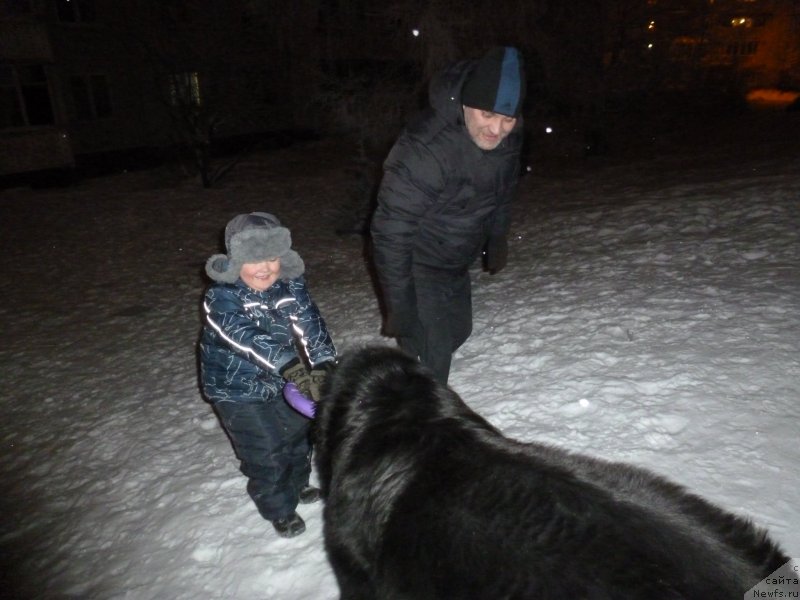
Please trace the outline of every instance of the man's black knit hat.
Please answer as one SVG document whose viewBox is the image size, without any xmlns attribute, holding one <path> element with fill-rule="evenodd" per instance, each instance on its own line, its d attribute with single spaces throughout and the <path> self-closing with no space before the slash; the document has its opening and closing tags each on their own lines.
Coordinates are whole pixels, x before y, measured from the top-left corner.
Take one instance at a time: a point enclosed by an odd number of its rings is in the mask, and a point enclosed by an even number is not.
<svg viewBox="0 0 800 600">
<path fill-rule="evenodd" d="M 517 49 L 512 47 L 495 47 L 487 52 L 485 56 L 478 61 L 474 69 L 465 82 L 461 94 L 461 103 L 467 106 L 516 118 L 520 113 L 525 93 L 525 85 L 523 59 Z"/>
</svg>

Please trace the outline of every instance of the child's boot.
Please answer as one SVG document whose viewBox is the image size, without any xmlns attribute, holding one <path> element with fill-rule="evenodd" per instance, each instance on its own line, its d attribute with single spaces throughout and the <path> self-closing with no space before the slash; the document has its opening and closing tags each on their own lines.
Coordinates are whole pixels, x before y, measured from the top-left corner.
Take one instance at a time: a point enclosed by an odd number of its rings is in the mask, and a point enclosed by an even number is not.
<svg viewBox="0 0 800 600">
<path fill-rule="evenodd" d="M 286 517 L 271 521 L 276 531 L 281 537 L 290 538 L 297 536 L 303 533 L 306 528 L 305 523 L 301 517 L 295 512 L 294 512 Z"/>
<path fill-rule="evenodd" d="M 310 485 L 306 485 L 300 490 L 299 495 L 299 504 L 309 504 L 317 502 L 320 498 L 320 489 L 316 487 Z"/>
</svg>

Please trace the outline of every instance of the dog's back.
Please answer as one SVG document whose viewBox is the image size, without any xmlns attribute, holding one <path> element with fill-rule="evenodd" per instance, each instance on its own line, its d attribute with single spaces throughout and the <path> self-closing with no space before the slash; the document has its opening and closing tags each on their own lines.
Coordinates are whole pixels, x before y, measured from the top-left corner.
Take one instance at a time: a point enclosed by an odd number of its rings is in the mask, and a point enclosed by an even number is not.
<svg viewBox="0 0 800 600">
<path fill-rule="evenodd" d="M 317 464 L 326 498 L 325 517 L 326 546 L 344 598 L 527 598 L 726 599 L 738 597 L 787 560 L 765 535 L 738 518 L 641 469 L 570 454 L 554 448 L 510 441 L 465 405 L 457 395 L 436 383 L 416 361 L 394 350 L 372 348 L 345 358 L 331 382 L 319 414 Z"/>
</svg>

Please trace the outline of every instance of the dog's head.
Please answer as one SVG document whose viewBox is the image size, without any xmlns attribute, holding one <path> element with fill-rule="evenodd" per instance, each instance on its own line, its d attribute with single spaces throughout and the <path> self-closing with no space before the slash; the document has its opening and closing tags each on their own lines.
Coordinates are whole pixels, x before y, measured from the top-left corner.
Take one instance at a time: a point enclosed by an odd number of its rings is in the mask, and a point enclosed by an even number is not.
<svg viewBox="0 0 800 600">
<path fill-rule="evenodd" d="M 463 422 L 473 421 L 482 428 L 490 425 L 468 408 L 454 392 L 437 382 L 429 371 L 415 359 L 397 349 L 388 347 L 367 347 L 344 356 L 326 382 L 321 401 L 316 411 L 315 426 L 316 462 L 323 491 L 327 488 L 334 473 L 335 462 L 339 460 L 358 460 L 358 456 L 374 455 L 390 444 L 396 448 L 423 443 L 425 436 L 432 432 L 432 426 L 457 416 Z"/>
</svg>

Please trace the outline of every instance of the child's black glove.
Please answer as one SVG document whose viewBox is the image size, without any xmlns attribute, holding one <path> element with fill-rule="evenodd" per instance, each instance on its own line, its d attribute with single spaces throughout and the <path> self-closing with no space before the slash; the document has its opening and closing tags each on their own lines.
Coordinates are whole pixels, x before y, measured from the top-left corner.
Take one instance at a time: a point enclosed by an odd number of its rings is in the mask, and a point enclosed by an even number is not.
<svg viewBox="0 0 800 600">
<path fill-rule="evenodd" d="M 308 398 L 316 400 L 313 395 L 312 386 L 312 381 L 311 376 L 304 364 L 299 359 L 295 357 L 286 364 L 280 371 L 280 375 L 285 379 L 295 384 L 299 391 Z"/>
<path fill-rule="evenodd" d="M 322 363 L 312 368 L 310 372 L 312 400 L 318 401 L 321 399 L 323 386 L 328 376 L 335 368 L 335 362 L 331 360 Z"/>
<path fill-rule="evenodd" d="M 294 383 L 300 392 L 306 397 L 315 401 L 319 401 L 321 397 L 321 392 L 322 386 L 329 372 L 333 371 L 334 361 L 327 361 L 315 367 L 309 372 L 305 366 L 298 358 L 294 358 L 281 369 L 280 373 L 283 378 Z"/>
</svg>

